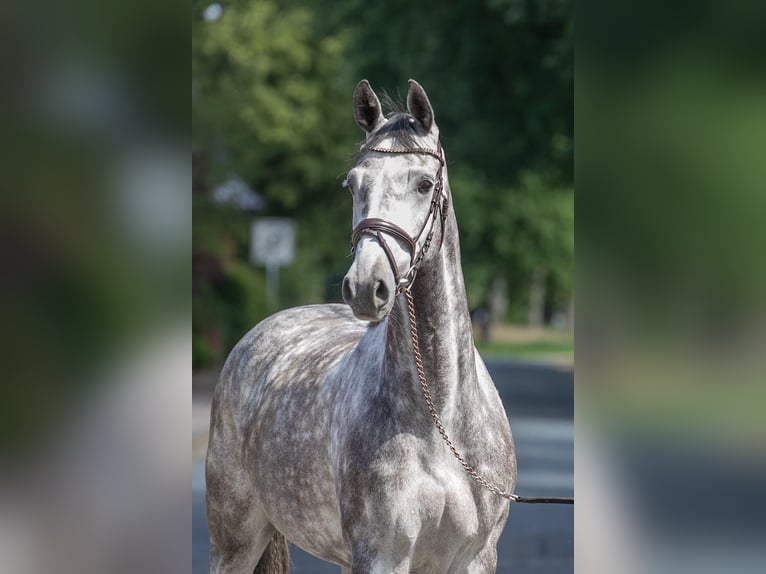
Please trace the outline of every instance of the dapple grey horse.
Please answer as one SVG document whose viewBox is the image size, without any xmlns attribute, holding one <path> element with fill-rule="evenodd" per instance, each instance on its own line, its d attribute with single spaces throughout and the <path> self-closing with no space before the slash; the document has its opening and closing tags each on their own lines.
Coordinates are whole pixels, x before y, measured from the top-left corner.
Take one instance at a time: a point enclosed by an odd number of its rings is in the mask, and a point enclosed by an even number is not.
<svg viewBox="0 0 766 574">
<path fill-rule="evenodd" d="M 513 491 L 517 474 L 514 447 L 506 413 L 485 365 L 475 349 L 461 268 L 458 232 L 444 158 L 432 107 L 422 86 L 410 80 L 407 99 L 408 111 L 383 115 L 380 102 L 367 81 L 361 81 L 354 92 L 354 118 L 367 135 L 356 162 L 344 182 L 353 197 L 353 262 L 341 286 L 346 305 L 314 305 L 285 310 L 266 319 L 244 336 L 227 359 L 214 395 L 206 468 L 208 524 L 211 538 L 210 573 L 286 572 L 288 540 L 316 556 L 342 566 L 343 573 L 487 573 L 496 571 L 496 544 L 507 519 L 510 503 L 472 479 L 445 443 L 433 419 L 437 417 L 456 448 L 478 473 L 507 493 Z M 421 344 L 416 361 L 408 313 L 411 309 Z M 424 398 L 421 379 L 434 391 L 430 406 Z"/>
</svg>

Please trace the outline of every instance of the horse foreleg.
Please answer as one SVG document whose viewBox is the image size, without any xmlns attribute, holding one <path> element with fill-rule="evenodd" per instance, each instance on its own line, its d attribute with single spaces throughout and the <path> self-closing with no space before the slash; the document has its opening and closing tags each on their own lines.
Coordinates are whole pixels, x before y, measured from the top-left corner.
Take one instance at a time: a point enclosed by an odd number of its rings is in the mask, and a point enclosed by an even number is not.
<svg viewBox="0 0 766 574">
<path fill-rule="evenodd" d="M 252 533 L 252 537 L 246 540 L 239 536 L 233 537 L 228 535 L 220 536 L 211 534 L 211 550 L 209 566 L 209 574 L 253 574 L 260 559 L 276 531 L 270 524 L 266 523 L 262 528 L 244 531 Z"/>
<path fill-rule="evenodd" d="M 214 415 L 206 466 L 206 499 L 208 528 L 211 542 L 211 551 L 208 574 L 252 574 L 270 542 L 277 532 L 270 522 L 255 496 L 252 485 L 242 467 L 237 440 Z M 273 562 L 278 561 L 275 556 L 280 553 L 270 552 L 264 557 L 265 561 Z M 281 543 L 285 545 L 281 540 L 275 540 L 275 547 Z M 274 569 L 269 572 L 278 572 L 282 570 Z"/>
<path fill-rule="evenodd" d="M 497 567 L 497 542 L 502 532 L 505 521 L 504 519 L 491 533 L 484 546 L 469 563 L 466 568 L 464 565 L 451 568 L 448 572 L 458 574 L 492 574 L 496 573 Z"/>
<path fill-rule="evenodd" d="M 253 574 L 257 564 L 272 539 L 277 532 L 259 506 L 255 504 L 252 495 L 239 494 L 230 483 L 220 490 L 208 487 L 207 498 L 207 515 L 211 544 L 211 552 L 209 566 L 209 574 Z"/>
<path fill-rule="evenodd" d="M 348 570 L 342 570 L 343 574 L 349 573 L 358 574 L 410 574 L 410 562 L 409 558 L 403 560 L 396 564 L 387 558 L 383 558 L 370 561 L 354 561 L 354 567 Z"/>
<path fill-rule="evenodd" d="M 497 553 L 496 546 L 492 545 L 484 548 L 473 560 L 466 569 L 462 571 L 468 574 L 492 574 L 496 573 L 497 565 Z"/>
<path fill-rule="evenodd" d="M 361 548 L 357 547 L 352 553 L 352 568 L 347 571 L 343 570 L 343 574 L 353 573 L 354 574 L 409 574 L 411 561 L 410 551 L 398 552 L 393 552 L 391 548 L 386 549 L 378 548 L 374 550 L 369 547 Z"/>
</svg>

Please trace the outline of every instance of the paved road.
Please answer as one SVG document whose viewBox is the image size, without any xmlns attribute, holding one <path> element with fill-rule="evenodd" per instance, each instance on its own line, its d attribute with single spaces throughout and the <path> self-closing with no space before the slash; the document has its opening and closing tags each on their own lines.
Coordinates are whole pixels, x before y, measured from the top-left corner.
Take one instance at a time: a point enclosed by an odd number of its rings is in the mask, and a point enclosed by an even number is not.
<svg viewBox="0 0 766 574">
<path fill-rule="evenodd" d="M 488 361 L 488 367 L 499 390 L 510 419 L 516 445 L 519 474 L 516 492 L 523 495 L 573 496 L 573 444 L 574 438 L 573 415 L 573 372 L 569 369 L 539 365 L 501 361 Z M 498 545 L 498 573 L 560 574 L 573 572 L 573 507 L 569 505 L 521 505 L 512 506 L 510 517 Z M 209 543 L 204 516 L 204 474 L 202 460 L 197 460 L 193 467 L 193 574 L 202 574 L 206 572 Z M 321 561 L 293 546 L 291 550 L 292 572 L 299 574 L 339 574 L 339 567 Z"/>
</svg>

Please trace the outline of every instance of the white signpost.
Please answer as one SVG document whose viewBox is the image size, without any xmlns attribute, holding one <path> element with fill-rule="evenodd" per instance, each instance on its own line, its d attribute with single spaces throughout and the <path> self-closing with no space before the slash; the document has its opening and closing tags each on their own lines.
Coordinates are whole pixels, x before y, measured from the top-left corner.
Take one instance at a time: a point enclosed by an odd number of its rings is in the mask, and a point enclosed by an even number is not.
<svg viewBox="0 0 766 574">
<path fill-rule="evenodd" d="M 251 240 L 250 259 L 253 264 L 265 266 L 267 273 L 267 297 L 269 306 L 272 310 L 277 308 L 279 287 L 279 267 L 291 264 L 294 258 L 296 227 L 294 220 L 287 218 L 268 217 L 257 219 L 253 222 L 251 232 Z"/>
</svg>

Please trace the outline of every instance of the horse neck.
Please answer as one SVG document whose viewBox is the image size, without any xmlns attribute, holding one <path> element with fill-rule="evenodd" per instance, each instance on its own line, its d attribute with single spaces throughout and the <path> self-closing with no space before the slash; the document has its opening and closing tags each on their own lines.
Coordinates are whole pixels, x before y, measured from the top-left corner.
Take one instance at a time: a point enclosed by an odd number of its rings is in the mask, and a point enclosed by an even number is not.
<svg viewBox="0 0 766 574">
<path fill-rule="evenodd" d="M 451 207 L 445 225 L 445 236 L 441 248 L 419 271 L 412 288 L 419 340 L 424 369 L 437 409 L 442 414 L 442 418 L 448 419 L 454 407 L 473 399 L 477 388 L 477 379 L 471 323 L 461 266 L 458 232 L 454 212 Z M 387 359 L 395 377 L 404 369 L 412 383 L 409 394 L 422 406 L 422 397 L 414 365 L 412 343 L 406 298 L 400 294 L 392 311 L 393 317 L 388 321 L 387 342 Z M 401 376 L 394 384 L 401 386 Z M 433 242 L 432 247 L 438 248 L 438 242 Z"/>
</svg>

